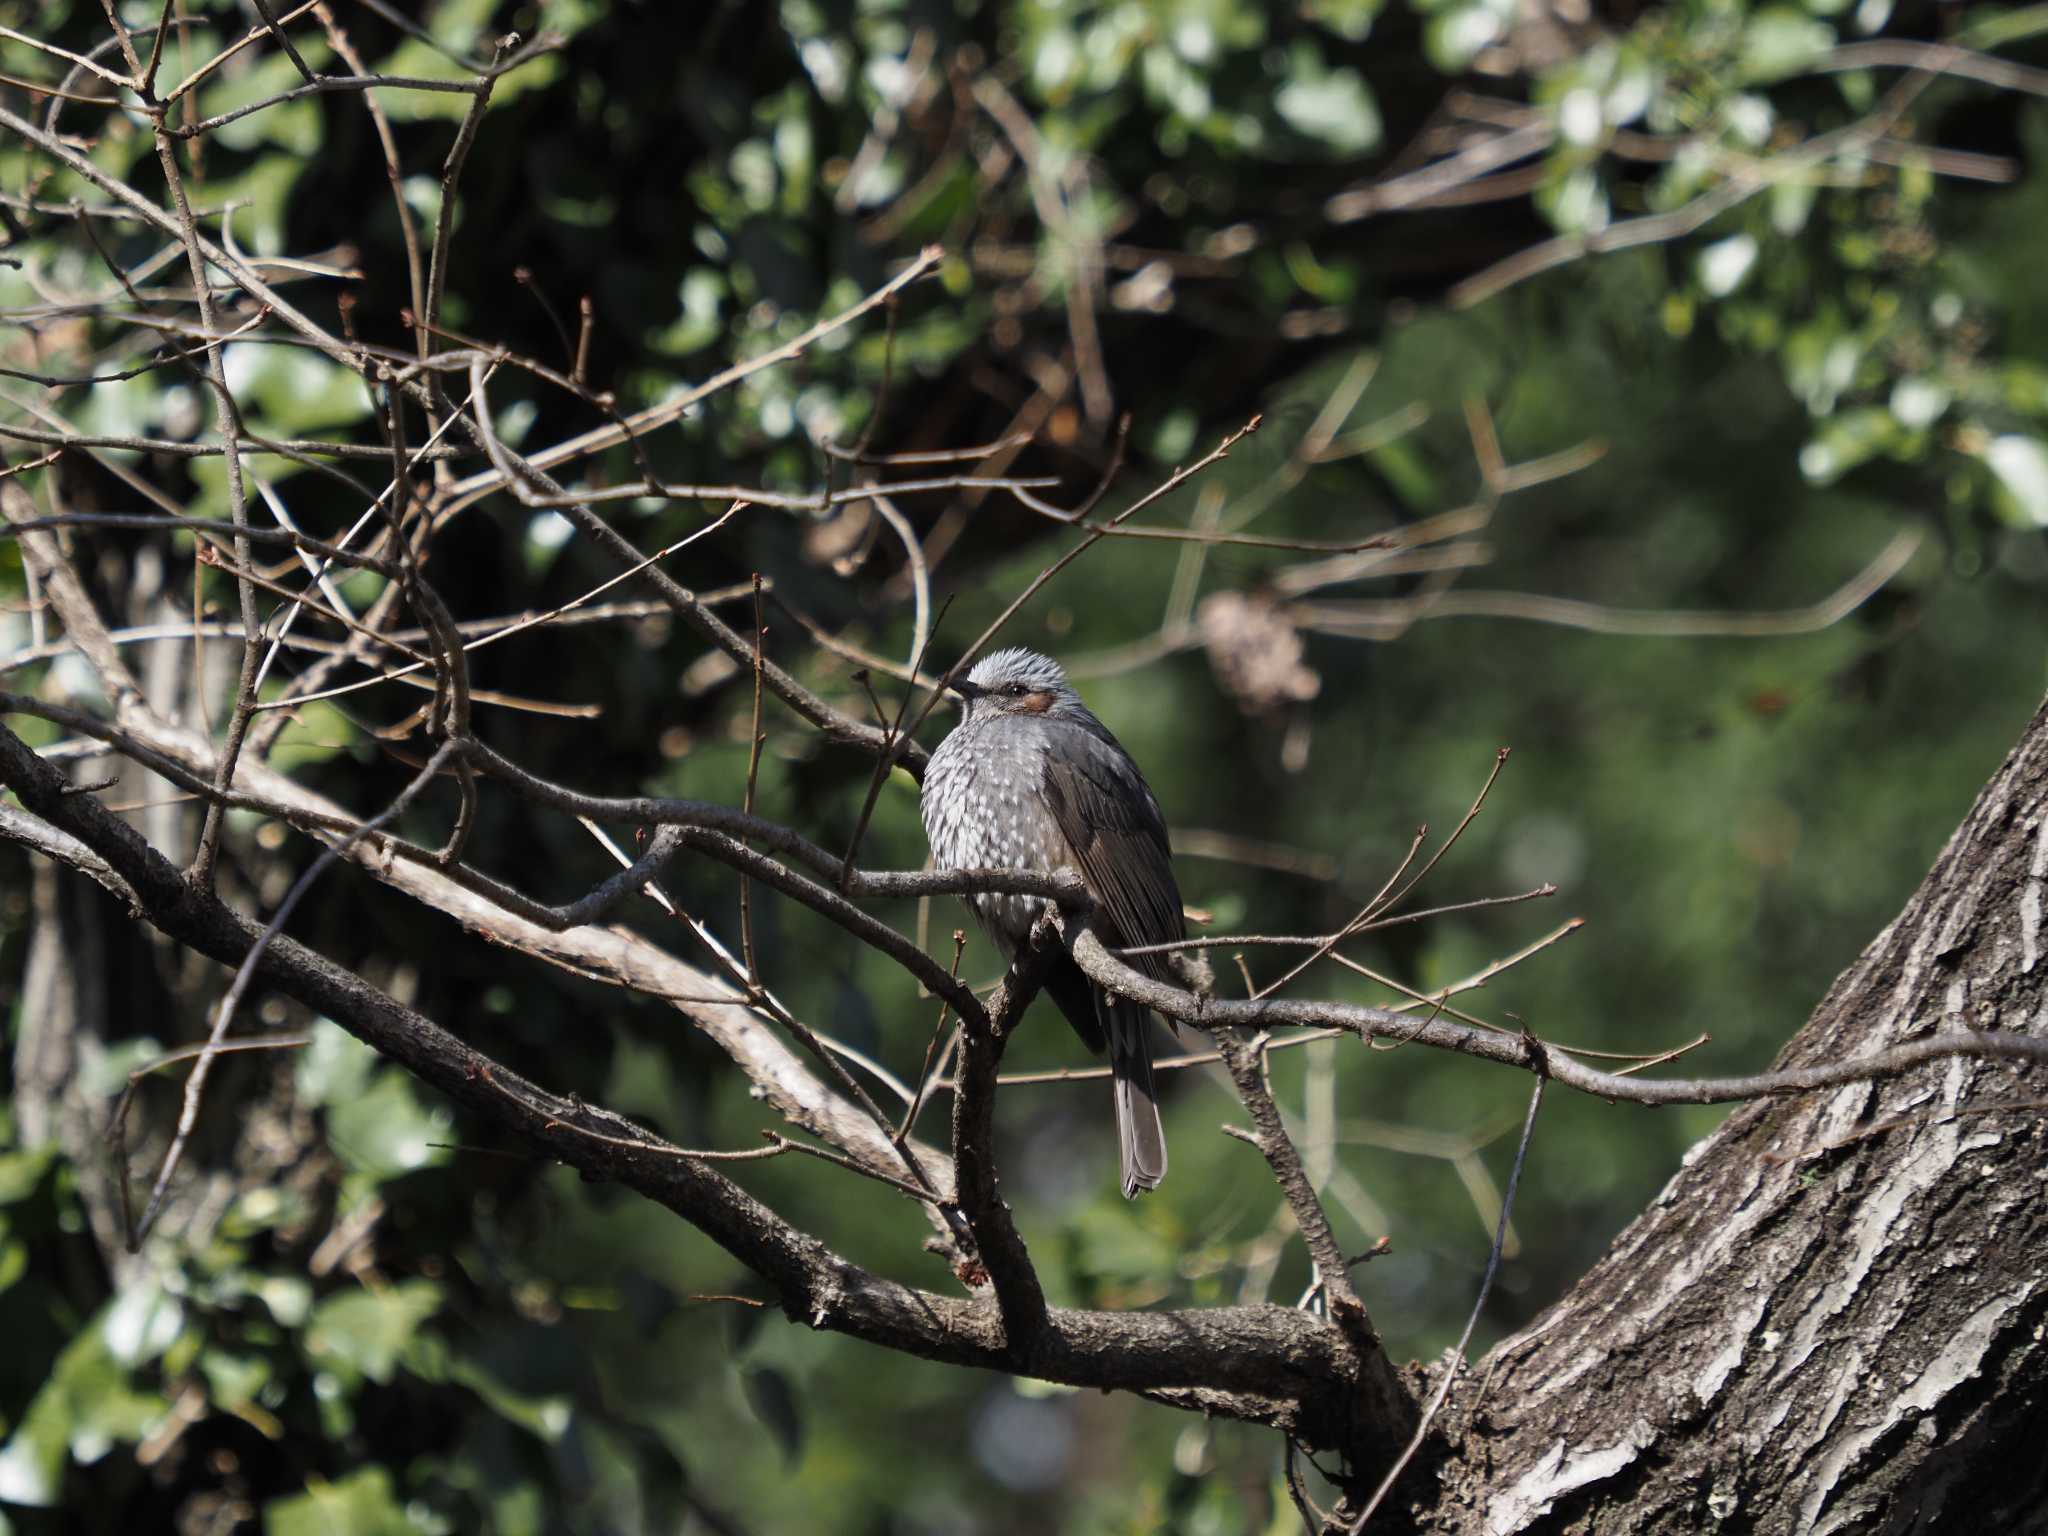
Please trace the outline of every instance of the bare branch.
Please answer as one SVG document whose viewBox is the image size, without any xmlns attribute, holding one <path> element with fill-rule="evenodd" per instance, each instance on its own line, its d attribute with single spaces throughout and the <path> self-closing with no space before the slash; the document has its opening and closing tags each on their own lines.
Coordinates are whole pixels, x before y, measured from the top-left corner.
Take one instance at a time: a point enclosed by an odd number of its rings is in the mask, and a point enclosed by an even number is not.
<svg viewBox="0 0 2048 1536">
<path fill-rule="evenodd" d="M 992 1306 L 917 1290 L 862 1269 L 796 1229 L 707 1164 L 670 1149 L 649 1150 L 631 1123 L 550 1094 L 297 942 L 281 936 L 263 951 L 256 975 L 352 1031 L 476 1116 L 548 1156 L 633 1189 L 685 1217 L 771 1285 L 791 1319 L 936 1361 L 1013 1371 L 1080 1386 L 1132 1390 L 1198 1389 L 1208 1410 L 1282 1428 L 1312 1446 L 1351 1446 L 1359 1430 L 1356 1369 L 1335 1327 L 1302 1313 L 1275 1307 L 1223 1307 L 1184 1312 L 1106 1313 L 1050 1308 L 1038 1336 L 1027 1342 L 1009 1338 Z M 135 889 L 150 920 L 180 942 L 224 962 L 240 963 L 258 936 L 256 925 L 187 883 L 131 830 L 85 796 L 76 796 L 10 732 L 0 728 L 0 776 L 35 814 L 100 854 Z"/>
<path fill-rule="evenodd" d="M 1285 1026 L 1342 1030 L 1365 1039 L 1405 1040 L 1519 1068 L 1529 1066 L 1518 1036 L 1438 1017 L 1418 1023 L 1389 1010 L 1353 1004 L 1271 998 L 1258 1001 L 1203 997 L 1155 981 L 1113 957 L 1085 927 L 1069 938 L 1074 959 L 1091 979 L 1174 1020 L 1215 1031 L 1225 1028 L 1258 1029 Z M 1969 1057 L 2048 1065 L 2048 1040 L 2013 1033 L 1951 1030 L 1837 1061 L 1744 1076 L 1650 1080 L 1592 1069 L 1553 1052 L 1549 1058 L 1550 1077 L 1564 1086 L 1603 1099 L 1651 1105 L 1730 1103 L 1813 1091 L 1894 1076 L 1931 1061 Z"/>
</svg>

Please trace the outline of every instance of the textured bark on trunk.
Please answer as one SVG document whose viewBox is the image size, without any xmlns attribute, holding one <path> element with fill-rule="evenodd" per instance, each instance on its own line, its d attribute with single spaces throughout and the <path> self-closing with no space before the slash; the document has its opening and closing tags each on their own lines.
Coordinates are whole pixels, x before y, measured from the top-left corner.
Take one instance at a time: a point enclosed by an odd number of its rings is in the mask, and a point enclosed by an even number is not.
<svg viewBox="0 0 2048 1536">
<path fill-rule="evenodd" d="M 1688 1154 L 1681 1172 L 1569 1295 L 1471 1370 L 1444 1411 L 1434 1465 L 1410 1473 L 1411 1511 L 1424 1528 L 1460 1532 L 1996 1532 L 2048 1530 L 2048 1156 L 2048 1085 L 2011 1065 L 1957 1058 L 1883 1081 L 1746 1106 Z M 1986 788 L 1905 909 L 1839 980 L 1780 1059 L 1787 1066 L 1840 1058 L 1938 1031 L 1994 1028 L 2048 1034 L 2048 710 L 2044 710 Z"/>
</svg>

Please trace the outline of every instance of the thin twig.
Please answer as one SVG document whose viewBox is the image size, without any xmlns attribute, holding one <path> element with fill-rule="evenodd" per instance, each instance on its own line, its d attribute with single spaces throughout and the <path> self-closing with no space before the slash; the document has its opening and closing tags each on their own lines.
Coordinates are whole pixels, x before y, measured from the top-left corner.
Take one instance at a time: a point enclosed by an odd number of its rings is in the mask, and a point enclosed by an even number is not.
<svg viewBox="0 0 2048 1536">
<path fill-rule="evenodd" d="M 933 1057 L 946 1028 L 951 1012 L 951 999 L 942 999 L 940 1012 L 920 1070 L 916 1092 L 906 1109 L 895 1138 L 899 1144 L 911 1133 L 934 1080 L 935 1072 Z M 966 943 L 965 930 L 956 929 L 953 934 L 954 952 L 950 973 L 956 980 Z M 946 1056 L 941 1055 L 936 1068 L 938 1075 L 944 1072 Z M 952 1050 L 949 1042 L 947 1055 Z"/>
<path fill-rule="evenodd" d="M 343 856 L 356 844 L 393 820 L 427 787 L 455 755 L 455 743 L 445 743 L 384 811 L 326 848 L 288 890 L 274 915 L 245 955 L 230 986 L 217 1007 L 209 1037 L 186 1080 L 183 1103 L 176 1131 L 163 1159 L 140 1222 L 126 1235 L 128 1251 L 137 1252 L 160 1210 L 174 1172 L 197 1121 L 212 1062 L 218 1054 L 226 1032 L 253 978 L 259 961 L 302 898 L 334 862 Z"/>
<path fill-rule="evenodd" d="M 1356 1519 L 1347 1528 L 1352 1536 L 1357 1536 L 1420 1448 L 1464 1361 L 1465 1352 L 1488 1297 L 1498 1267 L 1522 1170 L 1548 1079 L 1540 1066 L 1540 1054 L 1531 1049 L 1538 1067 L 1520 1137 L 1502 1201 L 1494 1238 L 1471 1312 L 1434 1393 L 1409 1442 L 1386 1473 Z"/>
<path fill-rule="evenodd" d="M 753 607 L 755 624 L 753 682 L 748 764 L 742 811 L 751 818 L 754 812 L 761 751 L 765 738 L 762 729 L 762 661 L 766 632 L 762 601 L 761 575 L 757 571 L 753 577 Z M 741 952 L 748 981 L 758 987 L 761 977 L 754 942 L 750 881 L 743 871 L 739 881 L 739 906 L 742 945 Z"/>
</svg>

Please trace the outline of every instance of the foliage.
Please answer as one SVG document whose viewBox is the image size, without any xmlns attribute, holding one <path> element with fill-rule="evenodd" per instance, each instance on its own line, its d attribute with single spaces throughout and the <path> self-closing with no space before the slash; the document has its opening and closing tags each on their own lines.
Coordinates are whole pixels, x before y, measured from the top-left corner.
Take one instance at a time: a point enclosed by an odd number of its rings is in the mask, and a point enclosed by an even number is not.
<svg viewBox="0 0 2048 1536">
<path fill-rule="evenodd" d="M 1198 621 L 1200 596 L 1287 594 L 1300 550 L 1106 541 L 1023 612 L 1007 636 L 1059 650 L 1184 828 L 1303 850 L 1326 877 L 1184 860 L 1186 894 L 1222 931 L 1332 932 L 1397 865 L 1417 822 L 1454 826 L 1503 742 L 1516 749 L 1499 789 L 1423 893 L 1446 904 L 1556 883 L 1560 898 L 1387 929 L 1356 953 L 1416 989 L 1445 986 L 1577 915 L 1588 928 L 1488 988 L 1483 1013 L 1597 1050 L 1668 1049 L 1706 1033 L 1702 1072 L 1760 1066 L 1913 883 L 2038 696 L 2048 468 L 2040 83 L 2042 8 L 1970 8 L 1948 36 L 2009 72 L 1928 74 L 1934 7 L 1709 3 L 1528 13 L 1495 0 L 825 3 L 660 8 L 445 0 L 410 37 L 373 8 L 335 10 L 372 70 L 456 80 L 508 30 L 561 41 L 498 80 L 457 192 L 446 325 L 569 371 L 588 293 L 587 379 L 629 411 L 794 339 L 937 241 L 941 278 L 652 434 L 638 449 L 669 480 L 800 493 L 846 481 L 825 442 L 932 451 L 1034 434 L 1013 465 L 1084 498 L 1129 411 L 1131 463 L 1111 510 L 1261 410 L 1261 433 L 1155 516 L 1284 540 L 1362 540 L 1472 503 L 1492 432 L 1508 465 L 1599 442 L 1591 467 L 1508 496 L 1469 545 L 1481 592 L 1585 600 L 1621 635 L 1496 617 L 1401 619 L 1438 572 L 1303 594 L 1287 611 L 1319 690 L 1312 702 L 1234 695 Z M 104 1166 L 0 1109 L 1 1532 L 97 1528 L 305 1531 L 1287 1529 L 1272 1437 L 1127 1401 L 953 1374 L 784 1325 L 734 1264 L 667 1213 L 475 1139 L 449 1108 L 326 1022 L 277 1012 L 307 1046 L 234 1058 L 211 1087 L 212 1138 L 182 1176 L 180 1213 L 130 1262 L 106 1243 Z M 1135 1207 L 1110 1188 L 1099 1083 L 1012 1091 L 1001 1130 L 1005 1183 L 1058 1300 L 1117 1307 L 1299 1296 L 1307 1269 L 1248 1150 L 1214 1133 L 1228 1088 L 1184 1072 L 1169 1105 L 1173 1179 Z M 337 871 L 290 929 L 536 1077 L 701 1146 L 752 1147 L 764 1115 L 726 1059 L 660 1005 L 507 955 Z M 1468 1307 L 1520 1082 L 1410 1050 L 1363 1059 L 1318 1049 L 1275 1057 L 1279 1097 L 1326 1149 L 1346 1246 L 1394 1245 L 1361 1272 L 1377 1323 L 1404 1356 L 1443 1349 Z M 463 96 L 382 90 L 401 165 L 395 199 L 359 92 L 305 94 L 211 131 L 189 157 L 194 192 L 241 249 L 324 261 L 284 292 L 376 345 L 411 347 L 403 207 L 430 241 Z M 603 707 L 594 718 L 498 718 L 484 729 L 592 793 L 745 794 L 751 698 L 743 677 L 652 620 L 530 634 L 477 654 L 478 686 Z M 10 240 L 0 299 L 22 328 L 0 362 L 35 375 L 143 368 L 133 331 L 65 310 L 118 264 L 153 303 L 188 274 L 153 234 L 67 215 L 104 194 L 17 138 L 0 143 Z M 1714 1117 L 1553 1101 L 1544 1114 L 1490 1331 L 1523 1322 L 1582 1270 Z M 677 577 L 704 591 L 770 574 L 776 657 L 859 708 L 845 668 L 804 643 L 796 613 L 892 659 L 912 650 L 905 573 L 850 515 L 754 509 L 689 554 Z M 800 909 L 756 899 L 756 938 L 791 1009 L 902 1075 L 915 1071 L 936 1011 L 875 956 Z M 614 574 L 556 517 L 498 497 L 445 531 L 435 573 L 467 616 L 551 607 Z M 1066 545 L 1062 532 L 1002 499 L 963 490 L 909 507 L 950 607 L 932 653 L 947 659 Z M 7 422 L 193 442 L 212 428 L 201 381 L 160 365 L 81 389 L 0 385 Z M 138 997 L 76 1083 L 96 1131 L 130 1070 L 202 1034 L 224 978 L 183 974 L 139 941 L 122 956 Z M 747 1171 L 748 1188 L 862 1263 L 930 1279 L 893 1194 L 784 1158 Z M 309 352 L 239 343 L 225 357 L 251 431 L 275 437 L 372 432 L 372 404 L 349 371 Z M 870 766 L 771 710 L 758 808 L 835 849 L 850 840 Z M 306 711 L 274 756 L 347 803 L 375 805 L 405 781 L 375 733 L 413 702 Z M 503 879 L 566 900 L 611 869 L 572 823 L 487 801 L 476 838 Z M 1799 609 L 1845 583 L 1904 527 L 1925 539 L 1896 582 L 1832 628 L 1745 638 L 1659 631 L 1655 616 Z M 78 534 L 124 623 L 177 619 L 191 546 Z M 15 1081 L 29 1077 L 30 860 L 0 842 L 0 990 Z M 603 424 L 610 405 L 508 370 L 492 384 L 501 435 L 530 449 Z M 313 853 L 280 826 L 235 822 L 225 883 L 263 917 Z M 310 529 L 345 528 L 364 492 L 289 455 L 257 454 L 256 475 Z M 136 113 L 64 105 L 94 164 L 161 198 L 149 135 Z M 191 93 L 200 119 L 291 89 L 297 69 L 265 40 Z M 191 514 L 226 514 L 220 461 L 110 452 Z M 900 869 L 924 857 L 912 783 L 883 785 L 864 858 Z M 702 527 L 723 496 L 620 503 L 618 524 L 650 551 Z M 173 30 L 166 81 L 242 36 L 243 8 L 197 3 Z M 44 495 L 116 512 L 136 498 L 99 460 L 69 461 Z M 695 866 L 673 876 L 679 902 L 734 939 L 732 880 Z M 99 6 L 39 7 L 35 34 L 81 52 L 106 38 Z M 31 642 L 19 549 L 0 540 L 0 645 Z M 1080 1055 L 1042 1004 L 1010 1065 L 1071 1068 Z M 175 1071 L 144 1079 L 134 1119 L 158 1148 L 178 1113 Z M 1452 157 L 1519 132 L 1529 152 L 1469 174 Z M 5 73 L 54 84 L 60 61 L 10 41 Z M 62 660 L 10 669 L 6 688 L 63 692 Z M 1296 457 L 1332 401 L 1346 398 L 1332 456 Z M 310 19 L 290 31 L 313 70 L 343 67 Z M 928 949 L 944 957 L 954 912 L 933 908 Z M 228 616 L 233 583 L 206 572 L 205 598 Z M 1505 283 L 1548 240 L 1558 264 Z M 1309 987 L 1387 997 L 1317 971 Z M 146 45 L 157 8 L 123 7 Z M 407 821 L 436 841 L 445 806 Z"/>
</svg>

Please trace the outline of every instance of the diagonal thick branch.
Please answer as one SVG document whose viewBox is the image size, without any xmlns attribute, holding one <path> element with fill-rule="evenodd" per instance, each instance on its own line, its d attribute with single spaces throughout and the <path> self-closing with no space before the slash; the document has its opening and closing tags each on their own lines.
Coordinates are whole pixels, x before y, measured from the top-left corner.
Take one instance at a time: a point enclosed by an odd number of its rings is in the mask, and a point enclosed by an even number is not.
<svg viewBox="0 0 2048 1536">
<path fill-rule="evenodd" d="M 551 1158 L 633 1189 L 683 1216 L 769 1285 L 789 1318 L 931 1360 L 1021 1373 L 1078 1386 L 1159 1393 L 1183 1390 L 1206 1411 L 1281 1428 L 1308 1445 L 1349 1451 L 1391 1444 L 1398 1428 L 1362 1420 L 1358 1361 L 1339 1329 L 1305 1313 L 1267 1305 L 1155 1313 L 1105 1313 L 1053 1307 L 1030 1339 L 1009 1338 L 993 1300 L 965 1300 L 911 1288 L 855 1265 L 790 1224 L 708 1164 L 651 1137 L 614 1134 L 621 1121 L 532 1084 L 349 971 L 282 935 L 265 949 L 256 972 L 264 982 L 340 1024 L 472 1114 Z M 178 942 L 227 966 L 240 964 L 261 936 L 260 926 L 186 880 L 119 817 L 73 787 L 11 732 L 0 727 L 0 781 L 16 792 L 28 812 L 57 833 L 42 844 L 59 856 L 73 838 L 126 884 L 147 920 Z"/>
</svg>

